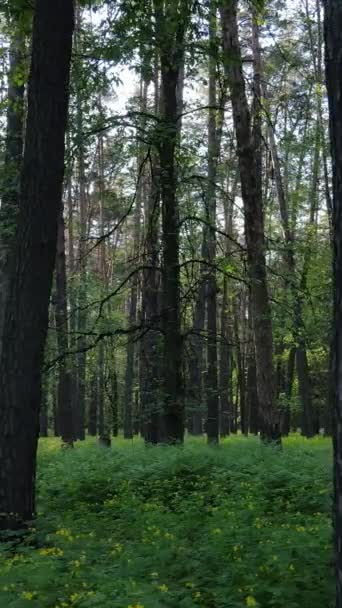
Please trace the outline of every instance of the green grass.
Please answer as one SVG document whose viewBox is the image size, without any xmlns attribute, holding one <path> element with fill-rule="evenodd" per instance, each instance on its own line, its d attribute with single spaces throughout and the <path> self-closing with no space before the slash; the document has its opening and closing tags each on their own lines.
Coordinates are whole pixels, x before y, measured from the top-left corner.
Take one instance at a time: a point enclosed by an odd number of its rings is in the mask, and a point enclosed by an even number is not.
<svg viewBox="0 0 342 608">
<path fill-rule="evenodd" d="M 4 545 L 0 551 L 0 608 L 7 608 L 88 608 L 241 608 L 245 606 L 264 608 L 327 608 L 333 605 L 334 590 L 331 537 L 331 449 L 329 440 L 321 438 L 307 441 L 295 436 L 286 440 L 282 451 L 263 446 L 256 440 L 239 437 L 225 440 L 219 448 L 207 447 L 202 440 L 189 440 L 183 448 L 162 447 L 146 449 L 141 441 L 128 442 L 118 439 L 111 450 L 100 448 L 90 440 L 72 450 L 61 451 L 59 441 L 53 439 L 41 440 L 39 458 L 39 515 L 32 535 L 35 545 L 29 539 L 14 552 Z"/>
</svg>

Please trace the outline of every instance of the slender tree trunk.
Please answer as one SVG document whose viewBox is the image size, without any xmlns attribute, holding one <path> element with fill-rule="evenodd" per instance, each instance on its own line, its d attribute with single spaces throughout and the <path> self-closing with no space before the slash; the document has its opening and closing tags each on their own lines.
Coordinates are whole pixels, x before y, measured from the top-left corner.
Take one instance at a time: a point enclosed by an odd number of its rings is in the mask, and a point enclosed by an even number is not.
<svg viewBox="0 0 342 608">
<path fill-rule="evenodd" d="M 58 412 L 59 430 L 63 442 L 68 445 L 72 446 L 73 442 L 73 419 L 71 389 L 71 375 L 69 367 L 69 361 L 65 354 L 69 351 L 68 328 L 67 293 L 66 262 L 65 255 L 65 240 L 63 210 L 61 205 L 58 226 L 57 251 L 55 273 L 56 271 L 56 286 L 55 309 L 56 329 L 59 360 L 58 365 Z"/>
<path fill-rule="evenodd" d="M 275 398 L 275 382 L 273 362 L 273 343 L 271 313 L 266 271 L 264 229 L 262 198 L 257 172 L 257 164 L 255 144 L 252 134 L 250 114 L 246 95 L 242 64 L 241 52 L 238 35 L 237 8 L 237 0 L 230 0 L 221 6 L 221 13 L 224 51 L 227 57 L 226 66 L 233 110 L 233 118 L 237 142 L 242 197 L 244 206 L 248 269 L 251 286 L 252 308 L 256 358 L 258 396 L 259 400 L 263 439 L 267 441 L 279 440 L 280 436 L 279 425 L 279 414 L 276 409 Z M 233 55 L 234 61 L 230 60 Z"/>
<path fill-rule="evenodd" d="M 95 371 L 91 386 L 91 390 L 89 407 L 88 418 L 88 432 L 90 436 L 97 436 L 97 425 L 98 419 L 97 421 L 98 415 L 97 417 L 98 409 L 98 383 L 97 374 Z"/>
<path fill-rule="evenodd" d="M 32 519 L 35 511 L 35 479 L 37 443 L 39 428 L 39 411 L 41 392 L 41 372 L 48 322 L 48 310 L 56 252 L 57 229 L 62 193 L 64 162 L 64 137 L 66 128 L 73 21 L 73 5 L 71 0 L 56 0 L 53 4 L 40 0 L 36 0 L 33 26 L 32 59 L 29 83 L 27 124 L 24 156 L 22 165 L 16 243 L 10 266 L 10 282 L 9 297 L 6 309 L 0 370 L 0 482 L 0 528 L 12 528 Z"/>
<path fill-rule="evenodd" d="M 83 107 L 82 93 L 80 87 L 80 82 L 76 82 L 77 116 L 76 118 L 77 138 L 79 201 L 79 208 L 80 212 L 79 221 L 80 226 L 79 235 L 78 260 L 79 272 L 78 299 L 77 331 L 78 333 L 77 344 L 77 348 L 79 352 L 77 356 L 77 384 L 75 408 L 75 424 L 76 438 L 80 440 L 85 440 L 86 384 L 86 342 L 85 335 L 87 324 L 87 279 L 86 256 L 87 218 L 87 203 L 86 186 L 85 163 L 85 151 L 83 133 Z M 79 53 L 79 44 L 81 24 L 81 8 L 77 6 L 76 13 L 75 50 Z M 77 63 L 76 65 L 76 78 L 79 76 Z M 79 56 L 76 61 L 81 61 Z"/>
<path fill-rule="evenodd" d="M 216 106 L 217 102 L 216 81 L 216 41 L 217 29 L 216 6 L 215 2 L 210 2 L 209 31 L 209 43 L 210 47 L 209 64 L 209 101 L 208 138 L 208 182 L 206 208 L 206 213 L 208 225 L 207 235 L 208 239 L 207 247 L 208 255 L 207 284 L 207 330 L 208 334 L 207 349 L 207 422 L 206 426 L 208 443 L 219 443 L 219 415 L 218 382 L 217 339 L 217 287 L 215 266 L 216 250 L 216 183 L 218 158 L 219 152 L 217 138 L 217 111 Z"/>
<path fill-rule="evenodd" d="M 205 319 L 206 281 L 203 265 L 200 270 L 200 274 L 193 321 L 193 334 L 190 339 L 189 349 L 190 353 L 189 358 L 189 368 L 188 397 L 190 420 L 191 434 L 196 435 L 203 435 L 203 382 L 204 360 L 204 351 L 203 334 Z M 203 241 L 206 238 L 204 230 L 203 232 Z M 204 242 L 202 245 L 202 254 L 204 247 Z"/>
<path fill-rule="evenodd" d="M 229 307 L 228 292 L 228 279 L 225 274 L 223 281 L 223 292 L 221 312 L 221 328 L 220 351 L 219 381 L 220 395 L 220 410 L 221 424 L 220 433 L 222 437 L 226 437 L 230 432 L 231 411 L 230 390 L 232 379 L 232 368 L 231 345 L 232 339 L 229 322 L 229 317 L 232 313 Z"/>
<path fill-rule="evenodd" d="M 124 417 L 124 439 L 133 439 L 133 413 L 135 372 L 136 344 L 133 339 L 129 339 L 127 345 L 126 371 L 125 378 Z M 137 162 L 138 168 L 138 178 L 136 202 L 135 206 L 133 222 L 133 246 L 132 250 L 134 263 L 139 263 L 140 243 L 141 210 L 144 191 L 144 180 L 145 176 L 144 165 L 144 150 L 140 143 Z M 134 273 L 131 283 L 128 319 L 130 328 L 136 325 L 137 319 L 138 289 L 138 274 Z M 142 112 L 146 112 L 147 94 L 147 82 L 141 77 L 140 94 L 140 103 Z M 145 126 L 145 119 L 142 122 L 142 130 Z"/>
</svg>

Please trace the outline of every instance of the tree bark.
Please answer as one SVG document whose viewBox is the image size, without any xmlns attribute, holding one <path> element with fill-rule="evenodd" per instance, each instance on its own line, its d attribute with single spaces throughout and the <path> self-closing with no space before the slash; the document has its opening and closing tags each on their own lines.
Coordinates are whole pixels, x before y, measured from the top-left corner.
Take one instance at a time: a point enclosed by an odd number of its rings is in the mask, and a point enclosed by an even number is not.
<svg viewBox="0 0 342 608">
<path fill-rule="evenodd" d="M 162 108 L 162 120 L 159 147 L 161 196 L 162 204 L 163 263 L 162 272 L 162 315 L 163 349 L 162 391 L 163 405 L 163 440 L 169 443 L 182 443 L 184 436 L 184 411 L 182 369 L 182 347 L 180 305 L 179 229 L 179 208 L 177 194 L 177 179 L 175 154 L 179 132 L 178 101 L 177 90 L 180 84 L 181 70 L 184 59 L 184 40 L 189 21 L 191 2 L 179 2 L 155 0 L 156 36 L 160 51 Z"/>
<path fill-rule="evenodd" d="M 238 35 L 237 8 L 237 0 L 229 0 L 224 2 L 220 9 L 222 23 L 224 51 L 226 56 L 226 67 L 232 102 L 234 126 L 236 134 L 242 197 L 244 206 L 248 269 L 251 288 L 253 322 L 256 356 L 257 384 L 263 439 L 267 441 L 280 440 L 279 421 L 279 413 L 276 408 L 275 397 L 275 380 L 273 362 L 273 342 L 271 312 L 266 271 L 264 228 L 262 197 L 257 173 L 256 150 L 251 127 L 251 119 L 246 95 L 241 53 Z"/>
<path fill-rule="evenodd" d="M 56 252 L 57 229 L 62 193 L 64 162 L 64 138 L 66 127 L 73 24 L 73 4 L 71 0 L 57 0 L 51 4 L 43 0 L 36 0 L 33 25 L 32 58 L 29 82 L 27 123 L 25 146 L 21 175 L 16 244 L 10 266 L 10 281 L 9 298 L 6 308 L 0 369 L 0 496 L 0 528 L 14 528 L 33 518 L 35 510 L 35 479 L 37 443 L 39 428 L 39 410 L 41 394 L 41 372 L 48 322 L 48 310 Z"/>
<path fill-rule="evenodd" d="M 19 202 L 19 183 L 23 149 L 24 119 L 24 84 L 18 84 L 18 75 L 23 69 L 23 49 L 25 42 L 24 37 L 14 19 L 11 24 L 15 29 L 10 45 L 9 56 L 8 90 L 7 99 L 7 118 L 5 148 L 5 156 L 3 172 L 2 196 L 0 214 L 0 283 L 1 287 L 0 294 L 0 356 L 2 345 L 2 336 L 6 302 L 8 296 L 9 282 L 8 264 L 10 252 L 15 240 L 15 228 Z"/>
<path fill-rule="evenodd" d="M 341 279 L 342 275 L 342 3 L 338 0 L 325 0 L 325 37 L 326 59 L 326 78 L 328 93 L 330 120 L 330 133 L 333 173 L 333 225 L 334 247 L 334 331 L 332 365 L 333 386 L 334 390 L 333 417 L 334 471 L 334 520 L 336 579 L 336 608 L 342 608 L 342 283 Z"/>
</svg>

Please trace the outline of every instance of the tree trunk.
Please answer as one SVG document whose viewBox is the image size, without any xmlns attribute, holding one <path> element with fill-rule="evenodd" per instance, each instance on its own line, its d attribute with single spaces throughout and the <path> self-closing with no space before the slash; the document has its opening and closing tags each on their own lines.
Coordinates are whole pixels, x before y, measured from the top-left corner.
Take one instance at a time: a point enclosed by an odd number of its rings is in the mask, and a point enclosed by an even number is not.
<svg viewBox="0 0 342 608">
<path fill-rule="evenodd" d="M 144 258 L 146 265 L 143 275 L 141 314 L 143 333 L 140 343 L 139 362 L 140 406 L 141 418 L 140 428 L 146 442 L 156 444 L 160 441 L 161 397 L 160 390 L 161 340 L 159 331 L 160 317 L 159 293 L 160 275 L 158 268 L 159 254 L 160 192 L 160 171 L 158 154 L 152 150 L 152 161 L 150 166 L 149 183 L 147 188 L 147 178 L 143 184 L 147 191 L 143 198 L 144 204 L 145 226 L 145 249 Z M 154 112 L 157 117 L 160 113 L 158 56 L 156 52 L 155 62 L 154 85 Z"/>
<path fill-rule="evenodd" d="M 216 183 L 218 157 L 219 153 L 217 138 L 217 111 L 216 106 L 217 102 L 216 79 L 216 41 L 217 29 L 216 6 L 215 2 L 211 2 L 209 8 L 210 12 L 209 21 L 209 100 L 208 139 L 208 182 L 206 206 L 206 217 L 208 225 L 207 234 L 208 241 L 207 246 L 208 257 L 207 280 L 207 330 L 208 334 L 207 347 L 207 380 L 206 384 L 207 396 L 207 422 L 206 427 L 208 443 L 219 443 L 219 416 L 218 383 L 217 338 L 217 289 L 215 265 L 216 251 Z"/>
<path fill-rule="evenodd" d="M 203 382 L 204 360 L 204 353 L 203 332 L 205 320 L 206 281 L 204 268 L 203 264 L 200 269 L 199 283 L 197 293 L 192 330 L 193 334 L 190 339 L 189 348 L 189 379 L 187 392 L 190 424 L 189 432 L 194 435 L 203 435 Z M 203 230 L 203 240 L 205 240 L 205 230 Z M 204 241 L 202 247 L 202 254 L 204 250 Z"/>
<path fill-rule="evenodd" d="M 177 196 L 177 179 L 175 153 L 179 133 L 177 96 L 184 57 L 184 41 L 190 15 L 190 2 L 178 4 L 168 0 L 164 3 L 159 0 L 155 0 L 156 34 L 160 51 L 162 104 L 162 131 L 159 145 L 161 194 L 162 204 L 163 264 L 162 273 L 162 315 L 163 349 L 162 394 L 163 402 L 163 439 L 169 443 L 182 443 L 184 436 L 184 411 L 182 369 L 182 347 L 180 305 L 179 229 L 179 208 Z"/>
<path fill-rule="evenodd" d="M 79 222 L 80 226 L 79 235 L 78 260 L 79 272 L 78 299 L 77 332 L 78 332 L 77 343 L 77 385 L 75 404 L 75 424 L 76 438 L 80 440 L 85 440 L 86 382 L 86 360 L 87 356 L 85 351 L 86 343 L 85 335 L 87 324 L 87 279 L 86 256 L 87 216 L 86 178 L 85 171 L 85 151 L 83 133 L 83 103 L 81 87 L 81 81 L 79 73 L 79 64 L 76 63 L 76 89 L 77 111 L 76 123 L 77 133 L 77 142 L 79 193 Z M 76 16 L 76 27 L 74 43 L 76 53 L 80 54 L 79 43 L 79 34 L 81 27 L 81 9 L 77 5 Z M 75 62 L 81 61 L 80 55 Z"/>
<path fill-rule="evenodd" d="M 69 367 L 69 361 L 65 355 L 69 351 L 68 328 L 67 293 L 67 287 L 65 249 L 65 240 L 63 210 L 62 205 L 58 223 L 57 251 L 55 273 L 56 271 L 56 286 L 55 309 L 56 329 L 59 360 L 58 365 L 58 417 L 59 431 L 63 442 L 68 445 L 72 446 L 73 442 L 73 418 L 71 388 L 71 375 Z"/>
<path fill-rule="evenodd" d="M 16 243 L 10 266 L 10 285 L 8 302 L 6 309 L 0 369 L 0 467 L 0 528 L 19 527 L 21 523 L 32 519 L 35 511 L 35 479 L 37 443 L 39 428 L 39 411 L 41 392 L 41 372 L 48 322 L 48 310 L 56 252 L 57 228 L 61 202 L 64 165 L 64 138 L 66 127 L 73 24 L 73 5 L 71 0 L 57 0 L 51 4 L 43 0 L 36 0 L 33 26 L 32 57 L 29 83 L 27 124 L 24 157 L 22 163 Z"/>
<path fill-rule="evenodd" d="M 334 511 L 335 552 L 336 566 L 336 608 L 342 608 L 342 283 L 341 279 L 342 275 L 342 3 L 338 0 L 326 0 L 325 7 L 326 76 L 330 116 L 330 127 L 331 149 L 333 161 L 333 224 L 334 246 L 334 337 L 333 346 L 332 369 L 334 392 L 333 422 L 334 460 L 334 488 L 335 492 Z"/>
<path fill-rule="evenodd" d="M 280 440 L 279 423 L 279 414 L 276 409 L 275 396 L 275 382 L 273 362 L 273 343 L 271 313 L 266 271 L 264 228 L 262 201 L 262 192 L 260 188 L 257 172 L 256 148 L 252 134 L 250 114 L 246 95 L 244 78 L 242 68 L 242 60 L 238 34 L 237 9 L 237 0 L 230 0 L 221 6 L 221 13 L 224 49 L 226 56 L 226 68 L 232 102 L 234 126 L 236 134 L 242 197 L 244 206 L 248 269 L 251 288 L 253 322 L 256 356 L 257 384 L 263 439 L 267 441 Z M 234 61 L 230 60 L 233 55 Z"/>
<path fill-rule="evenodd" d="M 95 372 L 92 382 L 91 387 L 90 401 L 89 405 L 88 420 L 88 432 L 90 436 L 97 436 L 97 425 L 98 419 L 97 421 L 98 403 L 98 386 L 97 373 Z"/>
<path fill-rule="evenodd" d="M 7 105 L 7 119 L 5 149 L 5 157 L 3 169 L 3 178 L 0 214 L 0 341 L 0 356 L 2 345 L 2 336 L 6 302 L 8 296 L 9 282 L 8 264 L 10 251 L 14 244 L 15 228 L 19 202 L 19 182 L 22 159 L 23 147 L 24 117 L 24 85 L 17 83 L 19 72 L 23 70 L 23 49 L 25 41 L 17 24 L 11 23 L 15 30 L 11 42 L 9 53 L 9 63 Z"/>
</svg>

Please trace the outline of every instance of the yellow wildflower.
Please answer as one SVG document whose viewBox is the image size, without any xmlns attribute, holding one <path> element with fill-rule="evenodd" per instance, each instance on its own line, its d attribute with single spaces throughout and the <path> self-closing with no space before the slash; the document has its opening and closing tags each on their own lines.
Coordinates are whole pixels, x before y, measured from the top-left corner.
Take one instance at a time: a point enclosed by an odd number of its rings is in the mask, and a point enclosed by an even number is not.
<svg viewBox="0 0 342 608">
<path fill-rule="evenodd" d="M 162 592 L 166 593 L 168 590 L 168 586 L 165 584 L 163 584 L 156 587 Z"/>
<path fill-rule="evenodd" d="M 70 600 L 71 602 L 75 602 L 79 597 L 79 594 L 78 593 L 74 593 L 70 595 Z"/>
<path fill-rule="evenodd" d="M 245 601 L 246 605 L 250 608 L 256 607 L 257 605 L 257 603 L 254 597 L 249 595 L 250 596 L 247 596 Z"/>
<path fill-rule="evenodd" d="M 33 592 L 25 591 L 23 592 L 22 593 L 22 598 L 27 600 L 31 600 L 34 599 L 34 594 Z"/>
</svg>

